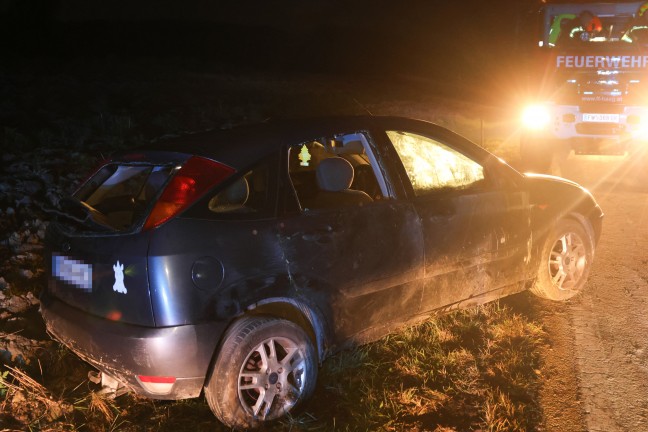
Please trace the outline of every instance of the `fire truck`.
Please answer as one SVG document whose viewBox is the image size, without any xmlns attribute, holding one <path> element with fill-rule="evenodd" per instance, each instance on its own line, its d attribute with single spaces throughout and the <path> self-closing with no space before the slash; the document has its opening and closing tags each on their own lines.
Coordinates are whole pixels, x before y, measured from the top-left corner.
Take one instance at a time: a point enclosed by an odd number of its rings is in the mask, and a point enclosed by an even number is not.
<svg viewBox="0 0 648 432">
<path fill-rule="evenodd" d="M 546 3 L 542 9 L 541 30 L 533 69 L 535 73 L 533 80 L 541 85 L 534 102 L 525 108 L 522 118 L 523 127 L 520 146 L 521 163 L 527 170 L 552 173 L 554 165 L 582 155 L 604 155 L 632 157 L 642 150 L 648 141 L 648 1 L 610 3 Z"/>
</svg>

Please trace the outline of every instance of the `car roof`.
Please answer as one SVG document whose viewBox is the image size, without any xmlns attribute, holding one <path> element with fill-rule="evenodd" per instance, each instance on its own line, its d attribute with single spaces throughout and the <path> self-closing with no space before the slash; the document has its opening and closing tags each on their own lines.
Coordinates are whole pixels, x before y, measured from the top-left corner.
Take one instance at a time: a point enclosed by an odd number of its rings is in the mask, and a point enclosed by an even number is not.
<svg viewBox="0 0 648 432">
<path fill-rule="evenodd" d="M 264 123 L 243 125 L 230 128 L 186 135 L 158 141 L 148 145 L 142 150 L 161 151 L 203 156 L 226 164 L 238 170 L 247 167 L 251 163 L 273 154 L 284 145 L 294 144 L 338 133 L 345 133 L 397 125 L 404 127 L 413 123 L 424 124 L 428 127 L 442 128 L 423 121 L 400 117 L 366 116 L 346 116 L 344 117 L 327 117 L 269 121 Z"/>
</svg>

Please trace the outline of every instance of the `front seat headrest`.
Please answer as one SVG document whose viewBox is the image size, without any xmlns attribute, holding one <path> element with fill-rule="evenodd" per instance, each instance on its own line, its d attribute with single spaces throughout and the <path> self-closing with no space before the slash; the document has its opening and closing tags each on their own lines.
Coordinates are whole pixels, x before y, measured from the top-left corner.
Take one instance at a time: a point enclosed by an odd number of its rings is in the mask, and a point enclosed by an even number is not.
<svg viewBox="0 0 648 432">
<path fill-rule="evenodd" d="M 338 192 L 349 188 L 353 182 L 354 172 L 352 165 L 344 159 L 339 157 L 323 159 L 319 164 L 316 171 L 316 177 L 318 185 L 321 190 L 332 192 Z"/>
</svg>

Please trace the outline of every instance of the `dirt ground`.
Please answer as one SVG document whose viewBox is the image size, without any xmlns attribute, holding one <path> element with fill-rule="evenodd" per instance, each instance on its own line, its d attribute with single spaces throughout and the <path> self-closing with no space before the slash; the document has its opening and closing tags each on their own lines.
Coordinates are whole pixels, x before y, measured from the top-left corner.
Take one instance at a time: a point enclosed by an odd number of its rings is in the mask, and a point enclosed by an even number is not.
<svg viewBox="0 0 648 432">
<path fill-rule="evenodd" d="M 538 306 L 552 344 L 545 353 L 545 380 L 541 397 L 547 430 L 568 432 L 575 431 L 648 431 L 648 365 L 646 304 L 648 296 L 648 193 L 627 186 L 623 180 L 623 169 L 618 161 L 610 160 L 586 161 L 573 161 L 575 170 L 563 173 L 566 177 L 573 176 L 592 191 L 605 212 L 604 228 L 588 285 L 582 295 L 565 304 L 542 303 Z"/>
</svg>

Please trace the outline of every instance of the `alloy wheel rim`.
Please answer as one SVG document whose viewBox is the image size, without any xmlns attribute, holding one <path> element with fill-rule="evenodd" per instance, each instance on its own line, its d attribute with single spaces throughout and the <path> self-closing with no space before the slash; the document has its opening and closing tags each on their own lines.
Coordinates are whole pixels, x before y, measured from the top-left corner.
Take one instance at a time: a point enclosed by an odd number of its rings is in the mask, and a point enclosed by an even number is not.
<svg viewBox="0 0 648 432">
<path fill-rule="evenodd" d="M 263 420 L 277 418 L 290 410 L 298 401 L 304 388 L 306 362 L 302 348 L 291 339 L 280 337 L 266 339 L 248 353 L 239 373 L 238 382 L 238 394 L 240 402 L 248 414 Z"/>
<path fill-rule="evenodd" d="M 572 232 L 568 232 L 559 237 L 554 244 L 551 250 L 548 265 L 550 278 L 554 286 L 561 290 L 576 290 L 582 278 L 587 266 L 587 254 L 585 245 L 580 236 Z"/>
</svg>

